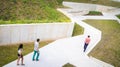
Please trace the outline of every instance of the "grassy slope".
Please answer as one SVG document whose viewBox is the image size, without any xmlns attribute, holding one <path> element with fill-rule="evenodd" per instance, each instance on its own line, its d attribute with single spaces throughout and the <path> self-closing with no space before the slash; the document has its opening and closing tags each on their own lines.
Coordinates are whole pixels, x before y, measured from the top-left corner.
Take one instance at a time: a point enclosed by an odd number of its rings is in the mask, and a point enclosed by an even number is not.
<svg viewBox="0 0 120 67">
<path fill-rule="evenodd" d="M 75 36 L 83 34 L 84 31 L 84 27 L 83 29 L 79 24 L 75 23 L 75 24 L 72 36 Z"/>
<path fill-rule="evenodd" d="M 62 6 L 62 1 L 64 0 L 0 0 L 0 19 L 2 20 L 6 20 L 4 21 L 9 20 L 13 20 L 10 22 L 10 21 L 8 22 L 3 22 L 5 21 L 0 22 L 0 24 L 4 24 L 5 23 L 5 24 L 9 23 L 23 23 L 22 21 L 25 20 L 24 23 L 33 23 L 37 21 L 36 20 L 40 22 L 64 22 L 62 21 L 67 22 L 68 22 L 71 20 L 69 19 L 61 13 L 56 10 L 57 7 Z M 17 22 L 16 21 L 17 19 Z M 27 21 L 28 20 L 30 21 Z"/>
<path fill-rule="evenodd" d="M 0 53 L 1 51 L 0 56 L 0 67 L 1 67 L 6 64 L 10 62 L 12 62 L 12 61 L 17 59 L 17 53 L 18 45 L 20 44 L 14 44 L 14 45 L 0 46 Z M 23 54 L 25 55 L 33 51 L 33 46 L 34 48 L 33 43 L 24 43 L 23 46 L 23 51 L 24 49 Z M 51 42 L 53 41 L 44 41 L 46 42 L 41 42 L 40 45 L 40 47 L 42 47 L 46 45 Z"/>
<path fill-rule="evenodd" d="M 98 0 L 94 1 L 90 0 L 63 0 L 66 1 L 71 1 L 75 2 L 88 3 L 99 4 L 103 5 L 116 7 L 120 7 L 120 2 L 117 2 L 109 0 Z"/>
<path fill-rule="evenodd" d="M 120 62 L 119 64 L 120 60 L 120 40 L 119 42 L 120 38 L 120 29 L 119 31 L 120 27 L 120 24 L 118 23 L 116 22 L 118 21 L 110 20 L 86 20 L 84 21 L 91 25 L 97 28 L 102 31 L 102 39 L 101 40 L 96 46 L 90 53 L 89 55 L 91 55 L 101 60 L 109 63 L 115 66 L 116 67 L 120 67 Z"/>
</svg>

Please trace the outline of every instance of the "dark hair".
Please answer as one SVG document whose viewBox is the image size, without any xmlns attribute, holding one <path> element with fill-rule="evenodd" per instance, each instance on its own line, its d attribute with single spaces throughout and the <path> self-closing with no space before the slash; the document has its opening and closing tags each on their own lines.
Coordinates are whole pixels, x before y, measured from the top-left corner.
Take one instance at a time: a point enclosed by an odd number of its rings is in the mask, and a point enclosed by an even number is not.
<svg viewBox="0 0 120 67">
<path fill-rule="evenodd" d="M 90 37 L 90 35 L 87 36 Z"/>
<path fill-rule="evenodd" d="M 38 42 L 41 40 L 38 38 L 37 41 Z"/>
<path fill-rule="evenodd" d="M 20 44 L 18 48 L 18 50 L 22 48 L 23 48 L 23 44 Z"/>
</svg>

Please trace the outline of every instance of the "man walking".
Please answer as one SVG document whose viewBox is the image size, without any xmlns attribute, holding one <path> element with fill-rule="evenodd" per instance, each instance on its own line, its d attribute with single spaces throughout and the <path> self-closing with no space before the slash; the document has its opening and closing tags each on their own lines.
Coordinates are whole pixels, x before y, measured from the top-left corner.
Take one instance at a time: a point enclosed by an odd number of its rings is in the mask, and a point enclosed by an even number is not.
<svg viewBox="0 0 120 67">
<path fill-rule="evenodd" d="M 91 40 L 89 34 L 88 36 L 85 40 L 84 48 L 84 52 L 85 52 L 88 45 L 89 45 L 90 41 Z"/>
<path fill-rule="evenodd" d="M 39 59 L 39 43 L 40 39 L 37 39 L 34 44 L 34 52 L 32 60 L 34 61 L 36 59 L 34 59 L 37 52 L 36 61 L 39 61 L 38 57 Z"/>
</svg>

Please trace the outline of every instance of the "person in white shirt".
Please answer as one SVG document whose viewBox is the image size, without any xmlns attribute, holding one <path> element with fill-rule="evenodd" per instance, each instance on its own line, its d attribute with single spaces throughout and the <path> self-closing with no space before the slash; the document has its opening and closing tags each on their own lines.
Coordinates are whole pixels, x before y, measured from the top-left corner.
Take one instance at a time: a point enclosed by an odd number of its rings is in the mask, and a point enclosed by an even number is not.
<svg viewBox="0 0 120 67">
<path fill-rule="evenodd" d="M 18 48 L 18 56 L 17 65 L 19 65 L 19 61 L 21 57 L 21 65 L 26 65 L 24 64 L 23 63 L 23 57 L 22 53 L 23 49 L 23 44 L 20 44 Z"/>
<path fill-rule="evenodd" d="M 39 61 L 38 57 L 39 59 L 39 43 L 40 39 L 37 39 L 37 41 L 35 41 L 34 46 L 34 52 L 32 60 L 34 61 L 35 59 L 35 55 L 36 57 L 36 61 Z M 37 53 L 37 57 L 36 55 Z"/>
</svg>

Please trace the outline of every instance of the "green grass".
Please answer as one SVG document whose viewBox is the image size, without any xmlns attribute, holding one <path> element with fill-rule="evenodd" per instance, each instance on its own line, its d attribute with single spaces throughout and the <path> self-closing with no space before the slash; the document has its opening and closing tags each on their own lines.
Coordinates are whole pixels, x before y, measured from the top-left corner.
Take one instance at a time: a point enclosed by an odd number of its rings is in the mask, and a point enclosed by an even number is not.
<svg viewBox="0 0 120 67">
<path fill-rule="evenodd" d="M 0 67 L 1 67 L 6 64 L 11 62 L 17 59 L 17 51 L 19 44 L 16 44 L 12 45 L 0 46 Z M 24 52 L 23 50 L 23 55 L 25 55 L 33 51 L 34 49 L 33 50 L 34 46 L 33 43 L 23 43 L 23 48 Z M 45 42 L 40 42 L 40 48 L 46 45 L 51 42 L 53 41 L 43 41 Z"/>
<path fill-rule="evenodd" d="M 113 20 L 84 20 L 84 21 L 93 26 L 97 28 L 102 31 L 102 39 L 101 40 L 89 54 L 90 55 L 101 60 L 111 64 L 115 66 L 116 67 L 120 67 L 120 25 L 117 21 Z"/>
<path fill-rule="evenodd" d="M 7 22 L 10 24 L 14 24 L 12 23 L 16 24 L 16 21 L 27 21 L 23 23 L 28 23 L 30 22 L 25 20 L 29 20 L 31 21 L 32 19 L 32 22 L 29 23 L 37 23 L 33 21 L 36 20 L 35 21 L 37 20 L 39 22 L 64 22 L 62 21 L 66 22 L 70 22 L 70 19 L 58 11 L 55 9 L 59 7 L 63 7 L 62 5 L 62 1 L 64 0 L 0 0 L 0 21 L 1 19 L 0 24 L 8 24 L 7 23 Z M 24 22 L 19 22 L 20 24 Z M 11 21 L 13 22 L 8 22 L 10 21 Z M 5 23 L 4 22 L 5 20 Z"/>
<path fill-rule="evenodd" d="M 101 15 L 102 15 L 102 13 L 98 11 L 89 11 L 89 13 L 85 15 L 95 15 L 93 16 L 98 15 L 96 16 Z"/>
<path fill-rule="evenodd" d="M 10 20 L 8 21 L 0 20 L 0 25 L 5 24 L 26 24 L 39 23 L 61 23 L 59 22 L 63 23 L 65 23 L 63 22 L 69 23 L 70 21 L 66 19 L 63 20 L 63 18 L 60 19 L 55 21 L 56 20 L 46 20 L 48 19 L 44 20 Z"/>
<path fill-rule="evenodd" d="M 69 63 L 66 64 L 61 67 L 75 67 L 75 66 Z"/>
<path fill-rule="evenodd" d="M 115 15 L 120 19 L 120 14 L 119 15 Z"/>
<path fill-rule="evenodd" d="M 87 3 L 98 4 L 103 5 L 116 7 L 120 7 L 120 2 L 116 2 L 111 0 L 105 0 L 107 1 L 103 0 L 94 0 L 96 1 L 90 0 L 63 0 L 66 1 L 70 1 L 74 2 Z"/>
<path fill-rule="evenodd" d="M 75 36 L 83 34 L 84 30 L 84 28 L 79 25 L 80 24 L 75 23 L 73 32 L 72 36 Z"/>
</svg>

